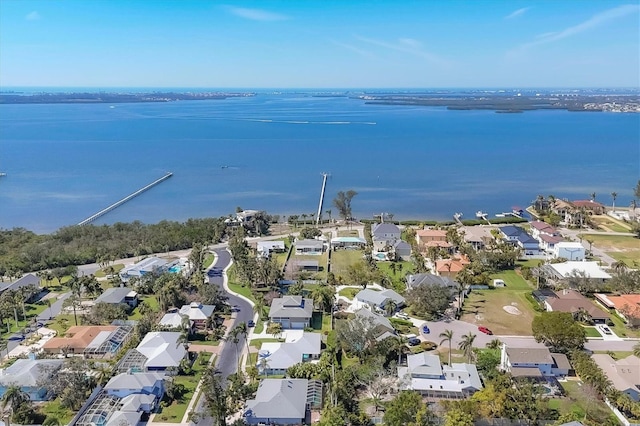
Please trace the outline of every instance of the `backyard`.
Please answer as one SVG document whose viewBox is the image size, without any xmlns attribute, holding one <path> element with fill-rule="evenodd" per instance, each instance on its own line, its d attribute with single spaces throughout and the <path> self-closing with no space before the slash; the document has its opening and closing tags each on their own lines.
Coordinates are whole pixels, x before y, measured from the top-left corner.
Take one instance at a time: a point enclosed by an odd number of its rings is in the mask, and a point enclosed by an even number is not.
<svg viewBox="0 0 640 426">
<path fill-rule="evenodd" d="M 321 255 L 292 255 L 287 263 L 287 267 L 285 273 L 285 278 L 290 279 L 294 279 L 300 274 L 309 274 L 311 279 L 326 280 L 327 272 L 326 273 L 328 255 L 326 251 Z M 303 262 L 306 261 L 317 261 L 319 272 L 311 271 L 299 271 L 297 264 L 299 262 Z"/>
<path fill-rule="evenodd" d="M 338 280 L 342 279 L 342 281 L 348 284 L 347 267 L 356 263 L 363 258 L 363 251 L 359 250 L 336 250 L 331 253 L 331 271 L 335 276 L 337 281 Z"/>
<path fill-rule="evenodd" d="M 572 380 L 561 383 L 563 389 L 566 395 L 564 398 L 549 398 L 548 403 L 550 408 L 558 410 L 560 414 L 575 413 L 584 418 L 586 413 L 586 417 L 596 424 L 617 424 L 617 420 L 613 416 L 613 414 L 604 403 L 594 396 L 595 394 L 588 389 L 588 387 L 581 382 L 576 380 Z"/>
<path fill-rule="evenodd" d="M 532 291 L 532 287 L 515 271 L 510 270 L 492 275 L 491 279 L 502 279 L 506 283 L 505 287 L 487 290 L 472 290 L 464 304 L 462 320 L 473 324 L 482 325 L 490 324 L 492 332 L 499 335 L 531 335 L 531 324 L 536 314 L 531 302 L 527 299 L 527 295 Z"/>
</svg>

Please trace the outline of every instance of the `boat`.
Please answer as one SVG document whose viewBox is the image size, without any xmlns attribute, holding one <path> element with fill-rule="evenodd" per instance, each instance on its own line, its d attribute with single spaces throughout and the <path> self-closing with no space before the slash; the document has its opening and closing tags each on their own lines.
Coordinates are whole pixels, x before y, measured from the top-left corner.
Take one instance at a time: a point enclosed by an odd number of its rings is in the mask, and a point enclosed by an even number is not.
<svg viewBox="0 0 640 426">
<path fill-rule="evenodd" d="M 7 175 L 8 174 L 4 172 L 0 172 L 0 177 L 6 177 Z"/>
<path fill-rule="evenodd" d="M 220 169 L 226 169 L 230 167 L 226 165 L 224 165 L 220 167 L 222 168 Z"/>
<path fill-rule="evenodd" d="M 483 218 L 487 216 L 488 214 L 482 211 L 477 211 L 476 213 L 476 217 L 479 218 Z"/>
<path fill-rule="evenodd" d="M 511 212 L 507 212 L 509 213 L 499 213 L 494 216 L 496 217 L 503 218 L 507 216 L 507 215 L 511 215 Z"/>
</svg>

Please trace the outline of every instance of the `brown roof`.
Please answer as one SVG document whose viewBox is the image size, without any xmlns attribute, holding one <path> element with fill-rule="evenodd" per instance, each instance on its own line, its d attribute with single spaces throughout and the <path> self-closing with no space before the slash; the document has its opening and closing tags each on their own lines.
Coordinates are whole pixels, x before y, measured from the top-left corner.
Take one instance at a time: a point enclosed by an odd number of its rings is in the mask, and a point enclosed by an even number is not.
<svg viewBox="0 0 640 426">
<path fill-rule="evenodd" d="M 557 232 L 555 228 L 549 224 L 545 222 L 539 221 L 532 221 L 530 224 L 532 227 L 538 230 L 543 231 L 550 233 L 554 233 Z"/>
<path fill-rule="evenodd" d="M 431 229 L 426 229 L 422 230 L 418 230 L 416 231 L 416 235 L 420 237 L 435 237 L 446 238 L 447 232 L 443 230 Z"/>
<path fill-rule="evenodd" d="M 552 357 L 557 368 L 569 370 L 572 369 L 571 365 L 566 355 L 558 353 L 551 353 L 551 357 Z"/>
<path fill-rule="evenodd" d="M 65 347 L 76 350 L 82 350 L 86 349 L 96 336 L 103 331 L 113 331 L 117 329 L 117 326 L 72 326 L 67 331 L 64 337 L 55 337 L 46 342 L 43 346 L 44 350 L 59 349 Z"/>
<path fill-rule="evenodd" d="M 559 236 L 553 236 L 545 234 L 541 234 L 540 237 L 542 240 L 548 243 L 552 244 L 556 244 L 564 240 L 564 238 Z"/>
<path fill-rule="evenodd" d="M 465 265 L 471 263 L 465 259 L 446 259 L 444 260 L 436 260 L 436 271 L 439 272 L 455 272 L 455 273 L 459 272 L 463 269 Z"/>
<path fill-rule="evenodd" d="M 544 301 L 551 307 L 552 311 L 575 313 L 582 308 L 594 319 L 608 319 L 609 315 L 596 307 L 591 302 L 586 299 L 582 300 L 578 299 L 566 299 L 548 298 Z"/>
<path fill-rule="evenodd" d="M 506 350 L 507 355 L 511 364 L 523 363 L 552 364 L 553 362 L 550 352 L 547 348 L 513 348 L 507 347 Z"/>
<path fill-rule="evenodd" d="M 640 294 L 624 294 L 626 295 L 614 296 L 608 296 L 608 298 L 613 304 L 616 310 L 623 312 L 626 311 L 629 313 L 624 316 L 629 316 L 635 318 L 640 318 Z"/>
<path fill-rule="evenodd" d="M 430 240 L 432 241 L 427 241 L 424 245 L 428 247 L 438 247 L 447 248 L 451 247 L 451 244 L 445 241 L 440 241 Z"/>
<path fill-rule="evenodd" d="M 571 203 L 576 207 L 584 207 L 588 209 L 592 209 L 595 208 L 600 209 L 604 208 L 603 204 L 600 203 L 596 201 L 588 200 L 576 200 Z"/>
<path fill-rule="evenodd" d="M 514 377 L 542 377 L 542 374 L 539 368 L 535 367 L 512 367 L 510 370 L 510 374 Z"/>
</svg>

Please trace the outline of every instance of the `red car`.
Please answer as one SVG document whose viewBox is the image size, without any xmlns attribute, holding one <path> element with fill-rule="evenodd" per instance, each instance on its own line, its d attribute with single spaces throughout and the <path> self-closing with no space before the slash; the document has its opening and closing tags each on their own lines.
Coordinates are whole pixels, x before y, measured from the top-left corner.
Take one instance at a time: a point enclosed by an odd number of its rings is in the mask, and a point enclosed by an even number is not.
<svg viewBox="0 0 640 426">
<path fill-rule="evenodd" d="M 478 329 L 479 331 L 488 335 L 493 335 L 493 332 L 487 328 L 483 326 L 479 326 Z"/>
</svg>

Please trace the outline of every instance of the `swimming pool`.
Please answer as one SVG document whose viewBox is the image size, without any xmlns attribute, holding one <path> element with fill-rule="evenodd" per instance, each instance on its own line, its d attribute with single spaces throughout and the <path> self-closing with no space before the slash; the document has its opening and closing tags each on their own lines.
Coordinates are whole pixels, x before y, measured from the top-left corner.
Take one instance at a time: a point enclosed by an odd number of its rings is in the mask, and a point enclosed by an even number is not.
<svg viewBox="0 0 640 426">
<path fill-rule="evenodd" d="M 182 267 L 181 265 L 175 265 L 171 267 L 170 267 L 168 271 L 174 273 L 176 273 L 181 271 Z"/>
<path fill-rule="evenodd" d="M 377 259 L 384 260 L 386 259 L 386 255 L 383 253 L 377 253 L 375 256 Z"/>
</svg>

